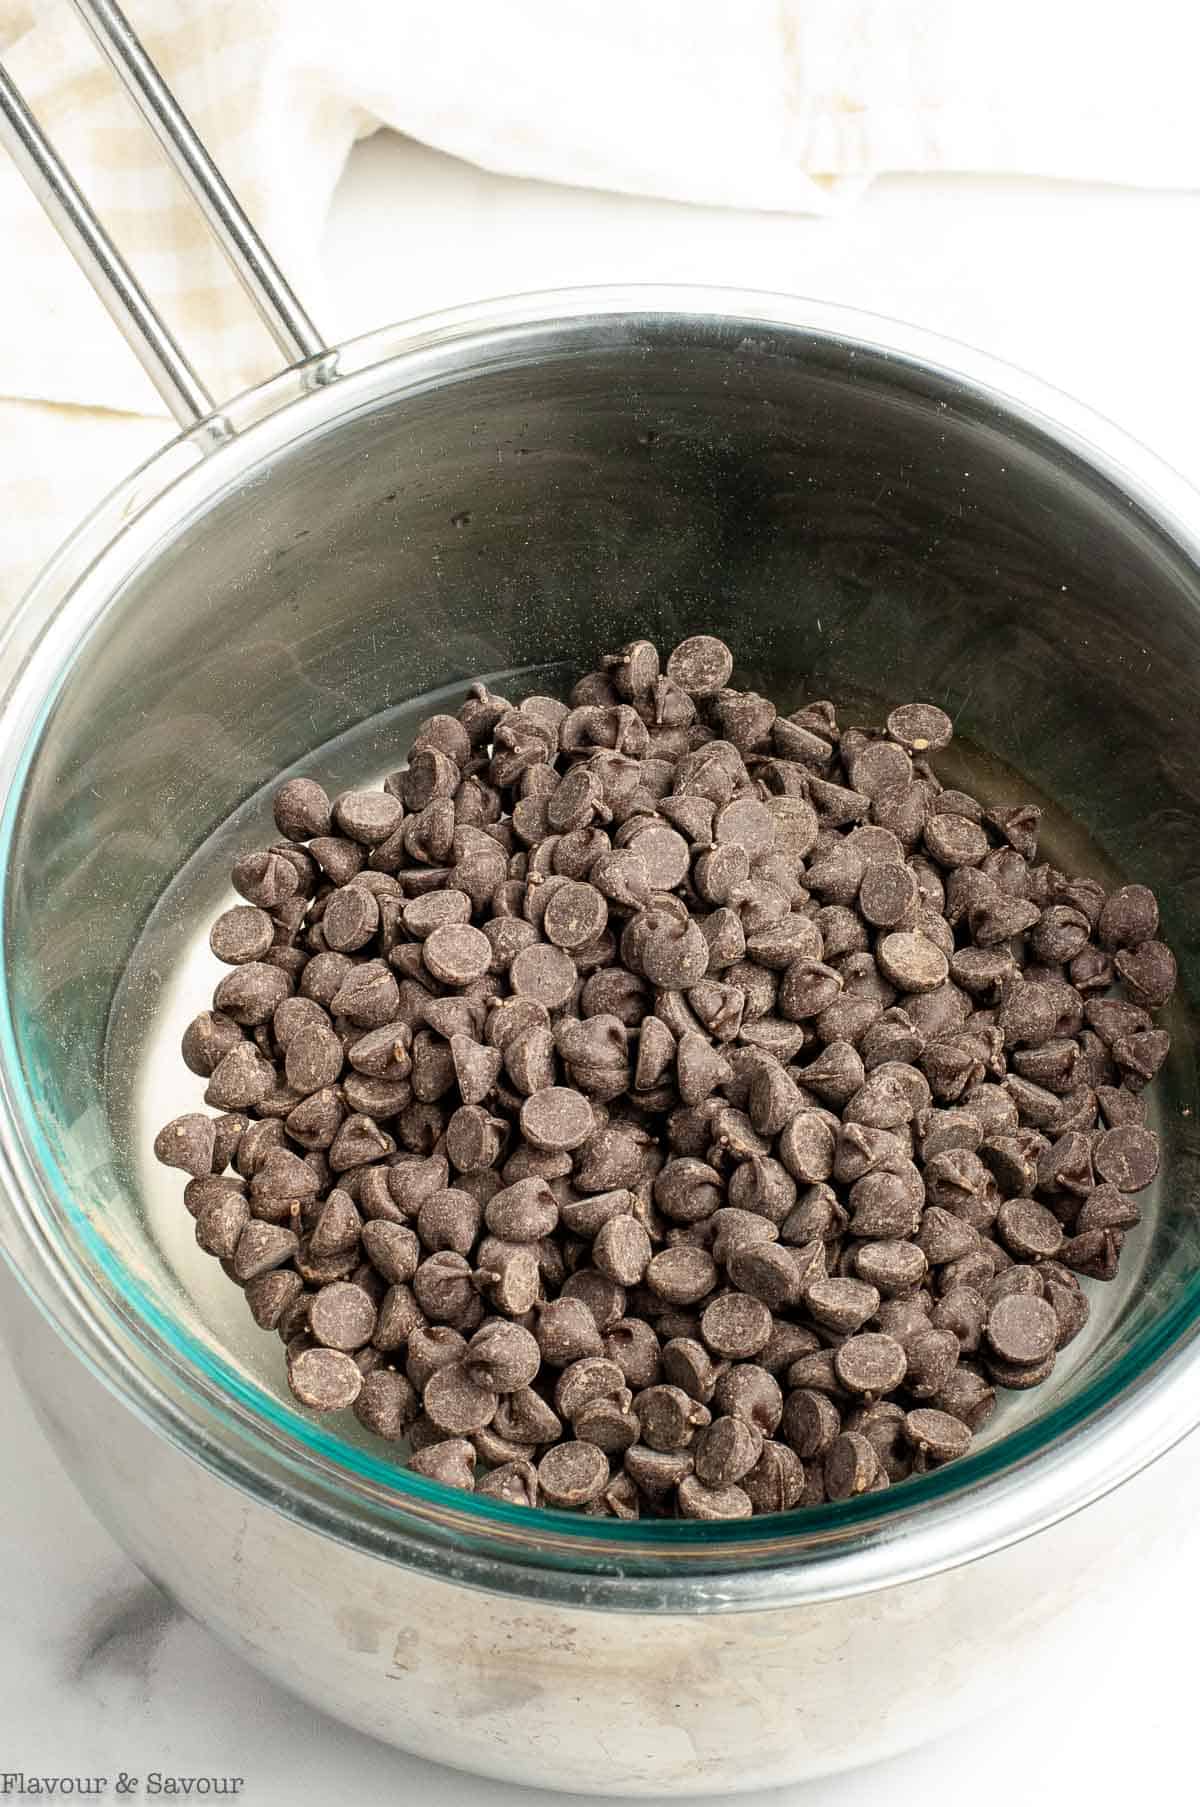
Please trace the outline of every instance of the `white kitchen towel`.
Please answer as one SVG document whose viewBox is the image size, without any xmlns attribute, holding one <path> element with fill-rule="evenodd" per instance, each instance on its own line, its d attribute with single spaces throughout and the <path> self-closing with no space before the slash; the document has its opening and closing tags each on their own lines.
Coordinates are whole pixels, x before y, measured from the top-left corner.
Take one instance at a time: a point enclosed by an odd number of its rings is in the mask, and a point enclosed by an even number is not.
<svg viewBox="0 0 1200 1807">
<path fill-rule="evenodd" d="M 1200 50 L 1197 9 L 1167 0 L 887 0 L 314 0 L 126 0 L 130 17 L 300 294 L 322 319 L 317 250 L 330 199 L 353 142 L 385 125 L 497 172 L 712 204 L 826 214 L 847 205 L 882 171 L 1002 171 L 1169 187 L 1200 187 L 1200 129 L 1191 91 Z M 10 606 L 40 563 L 90 504 L 169 434 L 161 404 L 15 171 L 0 154 L 0 242 L 5 248 L 0 313 L 0 605 Z M 187 198 L 66 0 L 0 0 L 0 55 L 86 192 L 219 397 L 262 378 L 278 361 Z"/>
</svg>

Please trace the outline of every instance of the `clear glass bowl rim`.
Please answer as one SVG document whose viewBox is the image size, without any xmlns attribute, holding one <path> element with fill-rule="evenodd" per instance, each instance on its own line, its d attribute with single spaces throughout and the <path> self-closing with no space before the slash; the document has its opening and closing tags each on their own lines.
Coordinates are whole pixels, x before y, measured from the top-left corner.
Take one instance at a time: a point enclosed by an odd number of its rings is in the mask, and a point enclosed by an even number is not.
<svg viewBox="0 0 1200 1807">
<path fill-rule="evenodd" d="M 10 1266 L 44 1315 L 102 1382 L 160 1434 L 249 1494 L 324 1534 L 381 1557 L 480 1587 L 595 1608 L 676 1612 L 737 1610 L 841 1597 L 903 1583 L 986 1555 L 1065 1518 L 1141 1470 L 1189 1432 L 1200 1418 L 1200 1275 L 1107 1371 L 1073 1398 L 982 1451 L 894 1490 L 841 1504 L 734 1523 L 620 1522 L 520 1508 L 443 1487 L 347 1444 L 237 1374 L 166 1317 L 93 1231 L 41 1129 L 9 997 L 6 945 L 0 951 L 0 1225 Z M 152 554 L 159 536 L 297 437 L 329 426 L 351 409 L 470 369 L 557 325 L 578 334 L 636 324 L 773 325 L 926 369 L 1038 432 L 1133 500 L 1199 565 L 1200 494 L 1124 431 L 1034 376 L 925 330 L 817 300 L 697 286 L 624 285 L 505 297 L 382 328 L 256 386 L 223 410 L 235 433 L 216 447 L 204 426 L 171 441 L 98 506 L 37 579 L 0 640 L 0 799 L 0 884 L 5 883 L 21 796 L 52 701 L 123 574 Z M 70 1244 L 57 1233 L 56 1213 L 71 1226 Z"/>
</svg>

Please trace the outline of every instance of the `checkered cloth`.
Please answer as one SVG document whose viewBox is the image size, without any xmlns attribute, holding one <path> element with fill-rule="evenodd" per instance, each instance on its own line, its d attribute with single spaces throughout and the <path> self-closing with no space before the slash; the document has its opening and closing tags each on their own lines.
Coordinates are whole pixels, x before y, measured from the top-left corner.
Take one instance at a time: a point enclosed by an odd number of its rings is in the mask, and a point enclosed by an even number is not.
<svg viewBox="0 0 1200 1807">
<path fill-rule="evenodd" d="M 1135 13 L 1111 0 L 679 0 L 191 0 L 126 0 L 134 24 L 302 297 L 323 320 L 317 256 L 322 221 L 352 143 L 385 125 L 499 172 L 698 202 L 819 213 L 845 205 L 879 171 L 1012 171 L 1173 187 L 1200 186 L 1200 134 L 1191 89 L 1200 49 L 1200 14 L 1177 0 L 1142 0 Z M 0 606 L 11 604 L 60 539 L 117 480 L 170 436 L 162 405 L 20 179 L 0 156 L 0 234 L 6 274 L 0 303 Z M 225 398 L 270 372 L 278 360 L 173 174 L 64 0 L 0 0 L 0 50 L 11 73 L 218 398 Z"/>
</svg>

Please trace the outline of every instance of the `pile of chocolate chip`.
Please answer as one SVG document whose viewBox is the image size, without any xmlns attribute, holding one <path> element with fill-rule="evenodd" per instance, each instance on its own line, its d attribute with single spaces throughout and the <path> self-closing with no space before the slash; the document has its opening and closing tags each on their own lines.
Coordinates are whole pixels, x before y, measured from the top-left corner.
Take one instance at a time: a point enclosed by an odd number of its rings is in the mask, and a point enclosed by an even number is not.
<svg viewBox="0 0 1200 1807">
<path fill-rule="evenodd" d="M 718 1520 L 849 1498 L 963 1455 L 1002 1388 L 1036 1386 L 1089 1317 L 1080 1277 L 1109 1281 L 1160 1157 L 1143 1101 L 1170 1043 L 1150 1014 L 1169 1000 L 1177 976 L 1149 889 L 1070 877 L 1037 859 L 1039 810 L 1019 802 L 990 806 L 940 784 L 929 760 L 951 740 L 950 718 L 925 702 L 894 708 L 883 731 L 841 726 L 827 701 L 781 716 L 766 697 L 730 687 L 734 659 L 720 640 L 698 635 L 661 660 L 650 641 L 632 643 L 576 684 L 569 704 L 538 694 L 515 705 L 477 683 L 457 714 L 430 717 L 384 788 L 329 797 L 313 779 L 289 779 L 274 798 L 280 841 L 241 858 L 232 877 L 244 900 L 213 925 L 211 949 L 232 968 L 182 1040 L 214 1112 L 182 1115 L 156 1138 L 158 1158 L 184 1171 L 197 1240 L 241 1289 L 258 1325 L 279 1333 L 295 1398 L 316 1412 L 352 1408 L 369 1431 L 405 1446 L 419 1474 L 515 1504 Z"/>
</svg>

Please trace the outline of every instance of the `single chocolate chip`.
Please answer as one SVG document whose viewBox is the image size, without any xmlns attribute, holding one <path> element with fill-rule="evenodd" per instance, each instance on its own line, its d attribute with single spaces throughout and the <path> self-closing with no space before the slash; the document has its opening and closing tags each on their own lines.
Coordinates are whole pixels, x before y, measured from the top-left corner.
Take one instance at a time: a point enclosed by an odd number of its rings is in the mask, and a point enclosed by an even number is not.
<svg viewBox="0 0 1200 1807">
<path fill-rule="evenodd" d="M 403 907 L 402 918 L 405 931 L 417 940 L 424 941 L 439 927 L 464 925 L 469 922 L 471 913 L 470 899 L 463 892 L 456 890 L 438 890 L 410 899 Z"/>
<path fill-rule="evenodd" d="M 578 1507 L 599 1497 L 608 1483 L 610 1474 L 608 1457 L 595 1444 L 576 1440 L 556 1444 L 543 1455 L 537 1466 L 538 1485 L 548 1505 L 559 1507 Z"/>
<path fill-rule="evenodd" d="M 452 1165 L 460 1174 L 475 1174 L 492 1167 L 499 1158 L 507 1125 L 504 1119 L 492 1116 L 480 1106 L 464 1105 L 453 1113 L 445 1130 L 445 1150 Z"/>
<path fill-rule="evenodd" d="M 929 1399 L 941 1392 L 958 1362 L 959 1346 L 957 1336 L 951 1331 L 931 1327 L 910 1337 L 904 1345 L 908 1366 L 905 1385 L 909 1393 L 917 1399 Z"/>
<path fill-rule="evenodd" d="M 669 1452 L 679 1451 L 692 1443 L 696 1430 L 710 1424 L 710 1415 L 707 1409 L 682 1389 L 671 1385 L 654 1385 L 642 1390 L 635 1395 L 634 1406 L 641 1428 L 642 1440 L 650 1449 Z"/>
<path fill-rule="evenodd" d="M 302 777 L 286 781 L 276 792 L 273 801 L 274 818 L 280 833 L 290 840 L 303 841 L 329 834 L 331 825 L 330 800 L 321 785 L 314 780 Z"/>
<path fill-rule="evenodd" d="M 800 1500 L 805 1490 L 805 1474 L 803 1464 L 792 1449 L 780 1442 L 766 1441 L 756 1466 L 743 1476 L 739 1484 L 749 1499 L 755 1513 L 790 1511 Z"/>
<path fill-rule="evenodd" d="M 592 1245 L 592 1260 L 601 1274 L 623 1286 L 637 1285 L 646 1273 L 652 1252 L 651 1240 L 645 1228 L 634 1216 L 622 1214 L 613 1217 L 598 1230 Z"/>
<path fill-rule="evenodd" d="M 694 1445 L 695 1475 L 707 1488 L 720 1489 L 740 1482 L 759 1461 L 763 1448 L 763 1434 L 751 1423 L 743 1417 L 722 1416 L 699 1432 Z"/>
<path fill-rule="evenodd" d="M 541 1303 L 534 1332 L 544 1363 L 559 1369 L 585 1356 L 599 1356 L 604 1349 L 596 1321 L 582 1300 L 570 1297 L 562 1297 Z"/>
<path fill-rule="evenodd" d="M 1115 954 L 1115 970 L 1131 1000 L 1147 1010 L 1159 1008 L 1169 1002 L 1177 984 L 1177 969 L 1174 956 L 1164 942 L 1147 940 L 1131 948 L 1123 947 Z"/>
<path fill-rule="evenodd" d="M 560 1374 L 554 1390 L 554 1405 L 559 1415 L 573 1423 L 581 1411 L 598 1400 L 613 1400 L 628 1409 L 630 1397 L 623 1370 L 608 1357 L 583 1357 L 569 1364 Z"/>
<path fill-rule="evenodd" d="M 308 1328 L 317 1341 L 326 1347 L 351 1352 L 369 1342 L 375 1330 L 377 1317 L 376 1309 L 367 1293 L 349 1281 L 336 1281 L 320 1288 L 313 1299 L 308 1313 Z"/>
<path fill-rule="evenodd" d="M 1019 1197 L 1005 1201 L 998 1212 L 996 1223 L 1001 1238 L 1011 1253 L 1021 1259 L 1036 1260 L 1053 1257 L 1062 1245 L 1063 1237 L 1062 1226 L 1050 1210 L 1029 1198 Z"/>
<path fill-rule="evenodd" d="M 263 910 L 252 905 L 239 905 L 224 912 L 213 925 L 209 938 L 210 949 L 220 961 L 233 965 L 261 961 L 274 944 L 275 926 L 270 916 Z"/>
<path fill-rule="evenodd" d="M 846 1278 L 818 1279 L 808 1286 L 804 1296 L 808 1311 L 817 1322 L 832 1330 L 851 1335 L 861 1329 L 878 1310 L 880 1297 L 876 1288 L 861 1281 Z"/>
<path fill-rule="evenodd" d="M 713 1289 L 717 1279 L 717 1268 L 712 1256 L 704 1249 L 693 1245 L 678 1244 L 653 1256 L 645 1271 L 645 1283 L 657 1296 L 673 1305 L 685 1306 L 697 1303 Z"/>
<path fill-rule="evenodd" d="M 853 1498 L 867 1491 L 875 1480 L 879 1470 L 879 1457 L 872 1442 L 858 1432 L 842 1432 L 833 1442 L 825 1454 L 823 1471 L 827 1498 L 836 1501 Z"/>
<path fill-rule="evenodd" d="M 1058 1324 L 1053 1308 L 1040 1298 L 1029 1294 L 1009 1293 L 998 1300 L 989 1313 L 986 1329 L 987 1342 L 1000 1360 L 1014 1366 L 1026 1366 L 1043 1361 L 1056 1347 Z"/>
<path fill-rule="evenodd" d="M 201 1177 L 212 1173 L 216 1138 L 215 1120 L 200 1113 L 187 1113 L 174 1119 L 158 1132 L 154 1142 L 154 1155 L 163 1164 L 183 1171 L 194 1177 Z"/>
<path fill-rule="evenodd" d="M 1137 1192 L 1148 1186 L 1157 1174 L 1160 1160 L 1159 1141 L 1155 1132 L 1139 1124 L 1128 1123 L 1106 1130 L 1097 1140 L 1092 1155 L 1095 1170 L 1102 1180 L 1109 1181 L 1125 1194 Z"/>
<path fill-rule="evenodd" d="M 838 1380 L 848 1391 L 873 1398 L 881 1397 L 901 1385 L 907 1369 L 907 1362 L 902 1345 L 890 1336 L 877 1333 L 861 1333 L 849 1337 L 835 1352 L 834 1365 Z"/>
<path fill-rule="evenodd" d="M 352 841 L 372 848 L 387 841 L 399 825 L 403 816 L 403 806 L 397 798 L 384 791 L 360 790 L 346 792 L 337 798 L 333 810 L 334 821 L 338 829 Z"/>
<path fill-rule="evenodd" d="M 944 952 L 918 930 L 899 930 L 884 936 L 879 942 L 877 956 L 880 972 L 903 992 L 910 993 L 932 992 L 945 983 L 949 974 L 949 960 Z"/>
<path fill-rule="evenodd" d="M 573 995 L 577 981 L 576 969 L 569 955 L 564 949 L 545 944 L 538 944 L 525 949 L 515 957 L 510 970 L 510 982 L 515 996 L 542 1004 L 548 1010 L 558 1009 Z"/>
<path fill-rule="evenodd" d="M 1153 938 L 1157 934 L 1159 923 L 1158 905 L 1153 892 L 1143 885 L 1133 884 L 1119 887 L 1108 896 L 1101 910 L 1097 925 L 1097 933 L 1102 946 L 1108 949 L 1134 947 Z"/>
<path fill-rule="evenodd" d="M 733 669 L 733 655 L 721 640 L 709 635 L 699 635 L 682 641 L 669 655 L 666 667 L 667 678 L 690 697 L 712 697 L 727 685 Z"/>
<path fill-rule="evenodd" d="M 424 1410 L 435 1428 L 448 1436 L 467 1436 L 485 1428 L 495 1417 L 499 1402 L 498 1394 L 481 1382 L 479 1370 L 464 1362 L 438 1368 L 429 1378 L 422 1395 Z"/>
<path fill-rule="evenodd" d="M 469 1440 L 462 1438 L 448 1438 L 426 1446 L 412 1456 L 410 1465 L 417 1473 L 441 1484 L 469 1491 L 474 1491 L 475 1450 Z"/>
<path fill-rule="evenodd" d="M 520 1111 L 520 1131 L 534 1147 L 550 1151 L 572 1151 L 582 1146 L 595 1127 L 595 1114 L 592 1106 L 582 1094 L 570 1087 L 549 1086 L 536 1092 L 525 1100 Z"/>
<path fill-rule="evenodd" d="M 1122 1191 L 1116 1186 L 1107 1182 L 1099 1185 L 1087 1195 L 1075 1223 L 1075 1232 L 1080 1233 L 1096 1229 L 1109 1230 L 1124 1230 L 1134 1227 L 1140 1222 L 1141 1213 L 1131 1194 Z"/>
<path fill-rule="evenodd" d="M 969 1425 L 947 1411 L 931 1407 L 920 1407 L 906 1414 L 903 1420 L 904 1435 L 913 1448 L 939 1462 L 949 1461 L 965 1454 L 970 1446 L 972 1433 Z"/>
<path fill-rule="evenodd" d="M 335 1084 L 341 1075 L 345 1057 L 342 1042 L 330 1027 L 315 1022 L 303 1025 L 290 1036 L 285 1056 L 285 1072 L 288 1084 L 305 1097 Z"/>
<path fill-rule="evenodd" d="M 953 738 L 953 722 L 943 710 L 932 704 L 918 702 L 899 706 L 887 716 L 887 731 L 906 751 L 923 754 L 943 750 Z"/>
<path fill-rule="evenodd" d="M 422 945 L 422 959 L 430 974 L 439 982 L 456 986 L 463 986 L 483 977 L 488 971 L 491 958 L 491 945 L 481 931 L 468 924 L 443 924 L 428 935 Z"/>
<path fill-rule="evenodd" d="M 294 1396 L 306 1407 L 321 1412 L 340 1410 L 355 1404 L 365 1384 L 363 1376 L 350 1355 L 332 1348 L 312 1347 L 301 1351 L 288 1365 L 288 1381 Z"/>
<path fill-rule="evenodd" d="M 754 1356 L 765 1346 L 772 1329 L 771 1311 L 761 1300 L 744 1293 L 730 1292 L 713 1301 L 702 1314 L 700 1325 L 703 1340 L 714 1354 L 730 1359 L 743 1360 Z"/>
<path fill-rule="evenodd" d="M 960 814 L 945 812 L 945 792 L 940 800 L 943 811 L 930 817 L 925 824 L 923 837 L 925 846 L 934 860 L 941 866 L 952 869 L 978 865 L 989 851 L 989 843 L 985 831 L 975 822 Z"/>
<path fill-rule="evenodd" d="M 570 880 L 556 889 L 547 906 L 543 920 L 543 928 L 549 942 L 562 949 L 573 951 L 581 948 L 604 932 L 608 915 L 607 903 L 600 891 L 590 884 Z"/>
<path fill-rule="evenodd" d="M 840 1433 L 841 1417 L 839 1410 L 826 1393 L 808 1388 L 799 1388 L 787 1394 L 779 1427 L 779 1438 L 805 1461 L 823 1455 Z"/>
<path fill-rule="evenodd" d="M 915 875 L 904 865 L 885 862 L 868 864 L 858 891 L 858 906 L 863 917 L 875 928 L 896 929 L 913 922 L 918 906 L 919 892 Z"/>
</svg>

